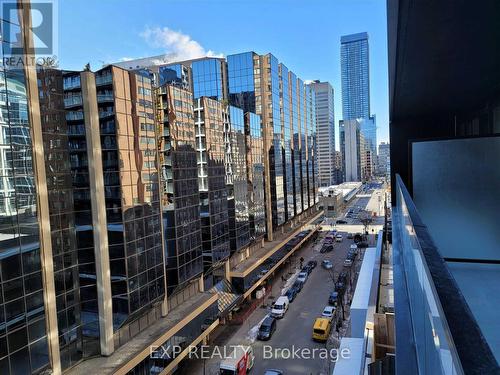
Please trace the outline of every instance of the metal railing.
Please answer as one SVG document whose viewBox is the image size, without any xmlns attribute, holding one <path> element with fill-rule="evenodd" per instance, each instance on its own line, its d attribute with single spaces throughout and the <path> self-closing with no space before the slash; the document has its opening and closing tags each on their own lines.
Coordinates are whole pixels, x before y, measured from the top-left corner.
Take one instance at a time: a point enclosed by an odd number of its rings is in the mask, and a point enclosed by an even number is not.
<svg viewBox="0 0 500 375">
<path fill-rule="evenodd" d="M 396 175 L 396 206 L 393 211 L 393 239 L 396 334 L 396 373 L 403 374 L 499 374 L 500 369 L 486 341 L 461 292 L 432 239 L 399 175 Z"/>
</svg>

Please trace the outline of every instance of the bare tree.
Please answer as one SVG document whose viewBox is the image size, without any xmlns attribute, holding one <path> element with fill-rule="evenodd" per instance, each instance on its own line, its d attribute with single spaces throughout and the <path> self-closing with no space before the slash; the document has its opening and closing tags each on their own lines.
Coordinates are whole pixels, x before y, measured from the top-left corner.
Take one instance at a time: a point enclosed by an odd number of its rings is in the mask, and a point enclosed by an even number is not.
<svg viewBox="0 0 500 375">
<path fill-rule="evenodd" d="M 367 211 L 362 211 L 359 216 L 359 220 L 363 225 L 364 229 L 364 233 L 366 233 L 368 232 L 368 228 L 373 222 L 373 218 L 371 214 Z"/>
</svg>

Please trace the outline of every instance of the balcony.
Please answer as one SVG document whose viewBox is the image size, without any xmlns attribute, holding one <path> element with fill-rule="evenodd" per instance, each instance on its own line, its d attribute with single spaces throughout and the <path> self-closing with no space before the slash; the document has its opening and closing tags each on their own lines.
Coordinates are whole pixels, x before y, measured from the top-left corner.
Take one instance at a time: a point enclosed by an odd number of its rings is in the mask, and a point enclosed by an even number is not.
<svg viewBox="0 0 500 375">
<path fill-rule="evenodd" d="M 105 94 L 97 94 L 97 100 L 99 103 L 104 102 L 112 102 L 114 101 L 114 97 L 112 93 L 107 93 Z"/>
<path fill-rule="evenodd" d="M 84 119 L 84 115 L 82 111 L 73 111 L 75 112 L 70 112 L 66 113 L 66 120 L 69 121 L 77 121 L 82 120 Z"/>
<path fill-rule="evenodd" d="M 74 106 L 82 105 L 82 97 L 79 95 L 75 95 L 73 96 L 69 96 L 64 98 L 64 104 L 66 108 Z"/>
<path fill-rule="evenodd" d="M 112 75 L 110 74 L 106 74 L 98 76 L 95 77 L 96 85 L 105 85 L 112 84 Z"/>
<path fill-rule="evenodd" d="M 499 368 L 490 346 L 493 342 L 485 340 L 486 329 L 495 331 L 498 327 L 482 324 L 478 317 L 473 301 L 463 296 L 468 294 L 457 283 L 452 267 L 441 255 L 444 249 L 438 250 L 428 228 L 422 220 L 412 199 L 399 175 L 396 175 L 396 206 L 393 212 L 393 238 L 396 333 L 396 373 L 429 374 L 469 374 L 498 373 Z M 487 296 L 487 290 L 476 291 Z M 477 286 L 482 282 L 471 280 Z M 485 274 L 476 273 L 477 278 Z M 446 220 L 444 212 L 441 219 Z M 481 312 L 488 315 L 486 311 Z"/>
<path fill-rule="evenodd" d="M 112 110 L 105 110 L 99 111 L 99 118 L 104 118 L 109 117 L 114 115 L 114 110 L 110 109 Z"/>
</svg>

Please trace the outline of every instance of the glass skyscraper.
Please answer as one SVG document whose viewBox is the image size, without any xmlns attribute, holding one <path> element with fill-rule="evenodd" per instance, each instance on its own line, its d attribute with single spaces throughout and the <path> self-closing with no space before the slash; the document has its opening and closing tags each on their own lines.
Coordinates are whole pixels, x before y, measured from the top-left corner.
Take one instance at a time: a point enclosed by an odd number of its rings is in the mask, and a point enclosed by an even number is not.
<svg viewBox="0 0 500 375">
<path fill-rule="evenodd" d="M 374 160 L 377 153 L 376 127 L 375 116 L 370 114 L 370 99 L 369 54 L 368 34 L 364 32 L 341 37 L 341 72 L 342 98 L 343 120 L 359 120 L 360 124 L 360 128 L 369 151 L 369 160 Z M 369 170 L 374 170 L 371 161 Z"/>
<path fill-rule="evenodd" d="M 343 120 L 363 118 L 368 118 L 370 114 L 370 94 L 369 71 L 369 58 L 368 35 L 366 32 L 341 37 L 341 75 Z"/>
</svg>

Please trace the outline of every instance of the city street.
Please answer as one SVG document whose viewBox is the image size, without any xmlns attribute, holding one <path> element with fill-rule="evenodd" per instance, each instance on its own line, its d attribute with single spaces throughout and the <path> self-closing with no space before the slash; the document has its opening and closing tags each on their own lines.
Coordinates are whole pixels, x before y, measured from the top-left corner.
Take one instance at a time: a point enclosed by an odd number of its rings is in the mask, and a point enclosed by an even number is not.
<svg viewBox="0 0 500 375">
<path fill-rule="evenodd" d="M 310 259 L 318 261 L 318 265 L 312 272 L 302 290 L 291 304 L 289 309 L 284 318 L 277 322 L 277 330 L 269 341 L 256 341 L 253 346 L 256 358 L 255 367 L 255 374 L 263 374 L 266 369 L 275 368 L 282 370 L 287 374 L 316 374 L 323 373 L 327 370 L 326 360 L 318 358 L 306 360 L 302 359 L 287 359 L 283 358 L 263 359 L 264 345 L 272 346 L 274 350 L 286 348 L 292 350 L 292 344 L 296 348 L 325 348 L 325 344 L 313 341 L 311 337 L 314 320 L 321 315 L 324 307 L 328 305 L 328 298 L 330 293 L 334 288 L 334 283 L 332 279 L 332 275 L 336 278 L 343 268 L 343 263 L 352 240 L 346 240 L 346 232 L 340 232 L 344 237 L 343 243 L 335 243 L 334 251 L 324 254 L 319 253 L 319 245 L 317 251 L 310 246 L 306 251 L 309 257 L 305 256 L 306 262 Z M 334 265 L 333 273 L 322 268 L 320 263 L 325 259 L 331 260 Z M 336 335 L 336 332 L 332 330 L 332 334 Z"/>
<path fill-rule="evenodd" d="M 331 343 L 327 348 L 325 343 L 316 342 L 312 340 L 312 329 L 315 319 L 320 316 L 324 308 L 328 303 L 329 293 L 334 290 L 334 282 L 340 272 L 344 270 L 343 263 L 353 239 L 347 239 L 347 233 L 363 232 L 363 225 L 353 219 L 350 224 L 333 226 L 327 225 L 322 225 L 323 229 L 316 243 L 311 243 L 296 252 L 292 269 L 288 266 L 283 267 L 275 278 L 272 291 L 273 300 L 265 300 L 267 307 L 257 309 L 250 315 L 245 323 L 239 327 L 224 341 L 217 339 L 215 344 L 219 346 L 229 345 L 251 344 L 254 350 L 255 362 L 252 370 L 253 374 L 263 374 L 266 369 L 281 369 L 285 374 L 298 375 L 310 374 L 316 375 L 329 373 L 333 365 L 326 360 L 321 358 L 301 359 L 283 358 L 288 354 L 287 350 L 307 348 L 311 349 L 318 348 L 332 349 Z M 317 267 L 313 270 L 301 291 L 290 305 L 285 317 L 277 321 L 277 328 L 269 341 L 256 341 L 256 334 L 260 323 L 270 311 L 270 303 L 280 295 L 285 285 L 290 285 L 291 281 L 285 282 L 281 281 L 281 275 L 295 278 L 299 268 L 299 257 L 304 257 L 304 265 L 310 260 L 317 260 Z M 192 360 L 179 372 L 183 374 L 206 374 L 213 375 L 218 373 L 220 358 L 214 358 L 206 361 L 198 360 Z M 334 250 L 328 253 L 320 254 L 320 250 L 325 236 L 335 227 L 343 237 L 343 241 L 339 243 L 334 242 Z M 363 209 L 372 204 L 381 190 L 376 189 L 368 192 L 352 201 L 348 208 L 358 206 Z M 361 263 L 363 250 L 352 268 L 354 281 Z M 321 267 L 321 262 L 326 259 L 332 261 L 334 266 L 333 270 L 328 271 Z M 268 353 L 271 347 L 274 351 L 271 358 L 264 360 L 264 353 Z M 370 234 L 372 229 L 378 230 L 381 225 L 377 222 L 369 227 Z M 375 240 L 373 235 L 368 238 L 369 245 L 373 245 Z M 331 336 L 335 337 L 339 334 L 333 328 Z"/>
</svg>

